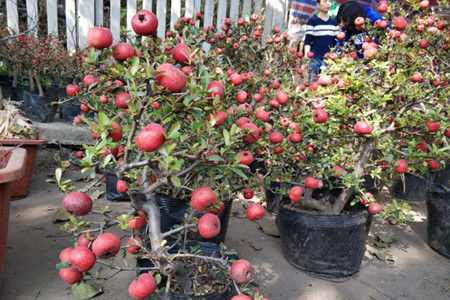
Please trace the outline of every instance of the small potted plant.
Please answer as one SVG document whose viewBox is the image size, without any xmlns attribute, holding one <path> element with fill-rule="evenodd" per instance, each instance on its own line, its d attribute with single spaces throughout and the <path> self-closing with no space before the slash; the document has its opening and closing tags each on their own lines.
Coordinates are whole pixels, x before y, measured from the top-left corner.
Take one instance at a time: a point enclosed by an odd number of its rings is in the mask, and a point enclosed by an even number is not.
<svg viewBox="0 0 450 300">
<path fill-rule="evenodd" d="M 247 284 L 251 278 L 251 266 L 247 261 L 239 259 L 223 245 L 192 241 L 198 235 L 206 239 L 216 238 L 222 226 L 218 216 L 226 201 L 230 201 L 239 193 L 260 180 L 248 172 L 250 161 L 246 149 L 259 133 L 251 127 L 239 126 L 238 119 L 247 112 L 234 106 L 235 112 L 229 112 L 225 89 L 233 85 L 225 76 L 204 64 L 205 53 L 188 38 L 189 45 L 170 38 L 171 46 L 154 37 L 159 22 L 153 13 L 145 10 L 138 12 L 132 22 L 133 30 L 144 38 L 133 44 L 122 42 L 112 45 L 112 34 L 107 28 L 95 27 L 89 30 L 88 41 L 91 48 L 84 61 L 89 70 L 81 85 L 68 86 L 68 95 L 85 98 L 86 115 L 76 116 L 74 123 L 89 126 L 96 143 L 92 146 L 84 145 L 84 152 L 78 153 L 83 170 L 104 176 L 113 176 L 118 179 L 115 186 L 118 192 L 127 193 L 131 201 L 131 209 L 113 220 L 85 222 L 76 218 L 90 213 L 93 204 L 87 188 L 77 192 L 69 181 L 63 181 L 59 169 L 55 182 L 66 194 L 61 205 L 74 215 L 62 228 L 76 234 L 78 247 L 64 249 L 60 256 L 59 273 L 64 280 L 72 285 L 75 293 L 84 288 L 95 263 L 113 268 L 106 259 L 115 257 L 120 251 L 121 243 L 117 235 L 111 232 L 111 225 L 119 225 L 129 236 L 125 252 L 138 258 L 138 279 L 130 283 L 129 292 L 132 297 L 142 299 L 153 294 L 168 300 L 174 294 L 191 298 L 214 297 L 228 300 L 232 294 L 249 292 Z M 183 223 L 164 229 L 162 209 L 157 200 L 158 195 L 170 196 L 188 207 L 183 215 Z M 265 215 L 262 206 L 258 204 L 249 207 L 248 214 L 252 221 Z M 250 299 L 239 294 L 235 299 Z M 255 293 L 255 299 L 263 298 Z"/>
</svg>

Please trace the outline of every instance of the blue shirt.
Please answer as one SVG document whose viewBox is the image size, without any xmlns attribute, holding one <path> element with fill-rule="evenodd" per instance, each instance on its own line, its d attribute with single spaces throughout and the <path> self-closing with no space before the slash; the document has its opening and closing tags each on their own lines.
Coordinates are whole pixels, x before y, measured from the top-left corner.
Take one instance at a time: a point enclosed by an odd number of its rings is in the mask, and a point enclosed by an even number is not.
<svg viewBox="0 0 450 300">
<path fill-rule="evenodd" d="M 336 42 L 336 37 L 339 30 L 339 26 L 335 18 L 330 17 L 326 22 L 317 16 L 313 16 L 307 23 L 306 27 L 305 38 L 305 45 L 310 45 L 311 49 L 310 51 L 314 53 L 314 58 L 323 59 L 326 53 L 330 51 L 330 48 L 334 46 Z"/>
</svg>

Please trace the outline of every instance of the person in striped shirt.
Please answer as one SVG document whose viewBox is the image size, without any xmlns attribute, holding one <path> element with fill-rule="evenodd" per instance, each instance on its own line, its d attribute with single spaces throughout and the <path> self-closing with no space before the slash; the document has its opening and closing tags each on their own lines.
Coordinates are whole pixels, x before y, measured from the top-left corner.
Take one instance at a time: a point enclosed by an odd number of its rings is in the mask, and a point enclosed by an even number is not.
<svg viewBox="0 0 450 300">
<path fill-rule="evenodd" d="M 318 9 L 318 14 L 310 18 L 307 23 L 306 28 L 304 46 L 304 52 L 307 58 L 309 52 L 313 53 L 313 57 L 310 58 L 310 79 L 313 80 L 320 72 L 320 68 L 323 64 L 323 60 L 326 53 L 330 51 L 330 48 L 334 46 L 336 42 L 336 37 L 339 30 L 339 26 L 335 18 L 329 17 L 328 12 L 330 9 L 332 1 L 330 0 L 317 0 L 316 6 Z"/>
</svg>

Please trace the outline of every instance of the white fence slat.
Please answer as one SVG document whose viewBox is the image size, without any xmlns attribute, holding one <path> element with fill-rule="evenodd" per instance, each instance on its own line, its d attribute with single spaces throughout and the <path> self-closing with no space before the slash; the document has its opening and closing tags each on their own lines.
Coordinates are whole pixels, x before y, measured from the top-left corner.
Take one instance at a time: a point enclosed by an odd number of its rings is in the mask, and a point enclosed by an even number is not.
<svg viewBox="0 0 450 300">
<path fill-rule="evenodd" d="M 239 6 L 240 0 L 231 0 L 230 10 L 230 14 L 229 15 L 232 20 L 236 22 L 239 17 Z"/>
<path fill-rule="evenodd" d="M 7 20 L 7 26 L 12 30 L 17 33 L 19 31 L 18 20 L 18 9 L 16 0 L 6 0 Z"/>
<path fill-rule="evenodd" d="M 273 27 L 272 24 L 272 20 L 274 11 L 273 6 L 273 2 L 277 0 L 266 0 L 265 10 L 264 13 L 265 19 L 264 24 L 263 41 L 266 41 L 268 36 L 270 32 Z"/>
<path fill-rule="evenodd" d="M 75 24 L 76 26 L 76 1 L 74 0 L 66 0 L 65 6 L 66 24 L 66 29 L 67 49 L 70 51 L 74 51 L 76 48 L 77 42 L 77 30 Z"/>
<path fill-rule="evenodd" d="M 149 11 L 153 12 L 152 5 L 152 0 L 143 0 L 143 9 L 149 10 Z"/>
<path fill-rule="evenodd" d="M 250 13 L 251 15 L 251 0 L 244 0 L 243 3 L 242 13 L 242 17 L 246 17 L 245 16 L 246 13 Z"/>
<path fill-rule="evenodd" d="M 194 14 L 195 5 L 194 0 L 186 0 L 185 3 L 185 17 L 192 17 Z"/>
<path fill-rule="evenodd" d="M 102 26 L 104 22 L 103 17 L 103 12 L 104 14 L 103 7 L 103 0 L 95 0 L 95 25 L 98 26 Z"/>
<path fill-rule="evenodd" d="M 254 3 L 254 8 L 253 13 L 257 13 L 259 14 L 261 13 L 261 9 L 263 5 L 263 0 L 255 0 Z"/>
<path fill-rule="evenodd" d="M 219 0 L 217 12 L 217 23 L 216 23 L 218 31 L 222 31 L 222 29 L 221 28 L 226 17 L 227 9 L 227 1 L 225 0 Z"/>
<path fill-rule="evenodd" d="M 157 3 L 157 11 L 156 15 L 158 19 L 158 25 L 157 36 L 162 38 L 163 40 L 165 36 L 166 19 L 164 18 L 166 17 L 167 5 L 166 0 L 158 0 Z"/>
<path fill-rule="evenodd" d="M 120 41 L 120 0 L 111 0 L 110 3 L 110 29 L 112 33 L 113 39 L 113 40 L 117 42 Z"/>
<path fill-rule="evenodd" d="M 131 23 L 131 21 L 133 17 L 136 13 L 136 0 L 128 0 L 127 3 L 127 13 L 126 17 L 127 21 L 127 34 L 132 35 L 136 34 L 135 33 L 132 28 Z M 134 44 L 135 39 L 136 38 L 131 38 L 131 40 Z"/>
<path fill-rule="evenodd" d="M 286 10 L 286 8 L 284 4 L 279 1 L 271 1 L 271 4 L 273 8 L 272 23 L 272 27 L 277 26 L 283 29 L 285 24 Z"/>
<path fill-rule="evenodd" d="M 37 33 L 38 19 L 38 11 L 37 0 L 28 0 L 26 1 L 27 19 L 27 28 L 30 29 L 34 28 L 33 31 L 36 35 Z"/>
<path fill-rule="evenodd" d="M 57 5 L 57 1 L 55 0 L 47 0 L 47 24 L 48 34 L 51 34 L 58 35 L 58 20 Z"/>
<path fill-rule="evenodd" d="M 214 1 L 206 1 L 203 13 L 203 27 L 208 27 L 208 26 L 213 24 L 214 10 Z M 209 52 L 210 48 L 211 47 L 209 43 L 203 43 L 203 50 L 207 53 Z"/>
<path fill-rule="evenodd" d="M 78 29 L 78 44 L 81 49 L 87 46 L 87 34 L 89 29 L 94 26 L 94 22 L 95 14 L 94 10 L 92 8 L 92 1 L 86 0 L 78 0 L 78 23 L 77 21 Z"/>
<path fill-rule="evenodd" d="M 170 27 L 169 30 L 173 30 L 174 24 L 177 23 L 177 22 L 181 15 L 181 0 L 172 0 L 171 15 Z"/>
</svg>

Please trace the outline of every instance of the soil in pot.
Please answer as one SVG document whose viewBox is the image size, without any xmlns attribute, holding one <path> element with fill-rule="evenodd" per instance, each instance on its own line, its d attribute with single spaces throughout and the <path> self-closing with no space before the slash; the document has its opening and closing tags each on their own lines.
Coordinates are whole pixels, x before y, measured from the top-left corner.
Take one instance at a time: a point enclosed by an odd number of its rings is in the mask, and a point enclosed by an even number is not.
<svg viewBox="0 0 450 300">
<path fill-rule="evenodd" d="M 302 209 L 293 209 L 291 204 L 281 205 L 277 218 L 282 244 L 283 254 L 290 264 L 302 270 L 327 277 L 343 277 L 352 275 L 359 270 L 365 251 L 366 242 L 371 223 L 372 217 L 364 207 L 359 203 L 350 209 L 350 207 L 339 215 L 323 215 L 314 210 Z"/>
<path fill-rule="evenodd" d="M 195 300 L 229 300 L 234 294 L 234 287 L 230 277 L 225 272 L 218 272 L 218 267 L 209 261 L 199 259 L 187 258 L 180 259 L 186 266 L 189 278 L 193 281 L 193 289 L 197 295 L 186 295 L 178 285 L 172 284 L 169 293 L 169 299 L 174 300 L 186 300 L 190 299 Z M 187 243 L 184 253 L 195 253 L 204 256 L 216 258 L 221 258 L 220 246 L 213 243 L 197 241 L 191 241 Z M 150 260 L 141 258 L 137 260 L 137 267 L 151 267 L 154 265 Z M 157 288 L 159 295 L 164 295 L 167 279 L 163 277 L 160 284 Z M 174 254 L 180 251 L 182 245 L 175 245 L 169 252 Z M 229 262 L 239 259 L 236 255 L 225 255 Z M 147 271 L 140 271 L 138 275 L 142 273 Z"/>
<path fill-rule="evenodd" d="M 426 194 L 427 219 L 428 245 L 432 248 L 445 257 L 450 258 L 450 191 L 447 187 L 440 185 L 433 185 L 430 190 Z"/>
<path fill-rule="evenodd" d="M 33 121 L 45 123 L 49 123 L 53 122 L 56 113 L 58 108 L 56 104 L 52 103 L 56 101 L 54 97 L 40 96 L 30 92 L 24 92 L 24 102 L 23 109 L 25 113 L 26 117 Z"/>
</svg>

